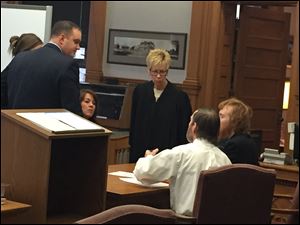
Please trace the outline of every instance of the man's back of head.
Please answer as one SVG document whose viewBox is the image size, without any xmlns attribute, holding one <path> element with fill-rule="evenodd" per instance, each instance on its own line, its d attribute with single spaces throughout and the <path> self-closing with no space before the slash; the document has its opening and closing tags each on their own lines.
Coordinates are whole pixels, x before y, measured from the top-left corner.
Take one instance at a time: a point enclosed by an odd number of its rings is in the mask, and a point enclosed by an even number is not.
<svg viewBox="0 0 300 225">
<path fill-rule="evenodd" d="M 199 108 L 193 115 L 193 122 L 195 122 L 197 126 L 197 137 L 202 138 L 203 138 L 214 144 L 216 143 L 220 126 L 220 120 L 219 116 L 215 110 L 211 109 L 203 108 Z"/>
</svg>

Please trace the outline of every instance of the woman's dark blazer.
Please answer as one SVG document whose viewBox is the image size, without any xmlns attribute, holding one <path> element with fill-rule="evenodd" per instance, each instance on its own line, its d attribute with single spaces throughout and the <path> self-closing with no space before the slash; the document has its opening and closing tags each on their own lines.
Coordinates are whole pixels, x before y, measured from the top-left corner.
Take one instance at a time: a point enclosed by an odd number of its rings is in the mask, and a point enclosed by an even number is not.
<svg viewBox="0 0 300 225">
<path fill-rule="evenodd" d="M 246 134 L 236 134 L 231 137 L 231 138 L 223 140 L 222 140 L 218 143 L 218 147 L 226 154 L 233 164 L 234 163 L 244 163 L 258 165 L 258 158 L 259 150 L 257 145 L 251 137 L 250 135 Z"/>
</svg>

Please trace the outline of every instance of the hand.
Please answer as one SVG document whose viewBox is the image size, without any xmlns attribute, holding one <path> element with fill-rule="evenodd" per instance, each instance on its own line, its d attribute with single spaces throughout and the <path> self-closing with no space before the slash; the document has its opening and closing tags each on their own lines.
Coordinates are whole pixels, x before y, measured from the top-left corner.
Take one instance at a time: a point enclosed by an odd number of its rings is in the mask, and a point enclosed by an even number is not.
<svg viewBox="0 0 300 225">
<path fill-rule="evenodd" d="M 152 156 L 156 155 L 156 153 L 160 150 L 157 148 L 153 150 L 147 150 L 145 151 L 145 155 L 143 156 L 147 157 L 148 155 L 152 155 Z"/>
</svg>

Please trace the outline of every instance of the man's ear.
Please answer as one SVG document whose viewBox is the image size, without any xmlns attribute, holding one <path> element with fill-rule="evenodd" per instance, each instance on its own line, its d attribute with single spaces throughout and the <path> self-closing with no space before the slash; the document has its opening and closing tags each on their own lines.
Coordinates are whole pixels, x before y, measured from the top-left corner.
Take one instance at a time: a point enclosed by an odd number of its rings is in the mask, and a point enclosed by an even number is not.
<svg viewBox="0 0 300 225">
<path fill-rule="evenodd" d="M 63 34 L 59 35 L 58 40 L 59 40 L 59 44 L 62 46 L 64 42 L 65 38 L 65 36 L 66 35 Z"/>
<path fill-rule="evenodd" d="M 196 133 L 198 129 L 196 122 L 193 122 L 192 125 L 192 130 L 193 134 L 197 134 Z"/>
</svg>

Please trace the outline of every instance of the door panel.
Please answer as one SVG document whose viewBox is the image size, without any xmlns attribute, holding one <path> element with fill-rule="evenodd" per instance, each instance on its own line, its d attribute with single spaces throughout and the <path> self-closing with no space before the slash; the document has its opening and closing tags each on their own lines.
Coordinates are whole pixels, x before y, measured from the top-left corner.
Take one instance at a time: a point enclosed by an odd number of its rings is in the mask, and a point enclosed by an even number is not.
<svg viewBox="0 0 300 225">
<path fill-rule="evenodd" d="M 263 147 L 279 148 L 280 132 L 282 104 L 287 57 L 289 30 L 289 14 L 260 8 L 244 7 L 241 13 L 240 22 L 240 27 L 237 44 L 237 59 L 236 68 L 234 76 L 234 95 L 251 106 L 253 110 L 252 129 L 261 129 L 263 132 Z"/>
<path fill-rule="evenodd" d="M 232 65 L 232 54 L 234 46 L 235 24 L 235 7 L 230 4 L 223 4 L 222 17 L 222 21 L 224 28 L 224 33 L 222 37 L 222 43 L 220 47 L 222 52 L 219 72 L 216 76 L 216 84 L 214 106 L 217 107 L 218 103 L 228 98 L 230 94 L 231 83 Z"/>
</svg>

